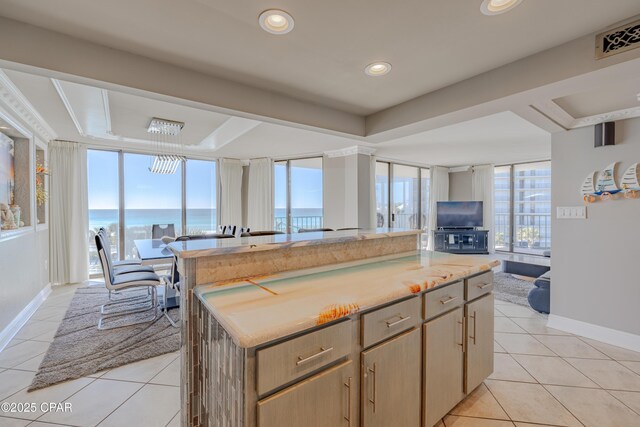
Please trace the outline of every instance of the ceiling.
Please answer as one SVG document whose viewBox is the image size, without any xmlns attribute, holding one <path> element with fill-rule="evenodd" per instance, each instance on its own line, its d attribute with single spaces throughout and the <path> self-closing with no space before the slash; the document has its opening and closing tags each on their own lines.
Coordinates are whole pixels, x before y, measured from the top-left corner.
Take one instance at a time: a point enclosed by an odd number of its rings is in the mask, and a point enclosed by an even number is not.
<svg viewBox="0 0 640 427">
<path fill-rule="evenodd" d="M 634 79 L 610 82 L 600 87 L 594 88 L 590 91 L 582 92 L 559 98 L 552 100 L 560 107 L 574 118 L 593 116 L 615 111 L 636 108 L 640 104 L 638 96 L 640 95 L 640 77 Z"/>
<path fill-rule="evenodd" d="M 382 0 L 323 1 L 309 2 L 282 0 L 269 4 L 256 0 L 231 1 L 213 0 L 152 0 L 95 2 L 78 0 L 56 0 L 56 7 L 40 0 L 0 0 L 1 15 L 75 37 L 230 80 L 360 115 L 367 115 L 599 30 L 616 22 L 640 13 L 640 3 L 636 0 L 526 0 L 510 13 L 493 16 L 481 15 L 480 0 L 448 1 L 405 0 L 399 3 Z M 286 36 L 272 36 L 258 28 L 257 17 L 267 6 L 284 9 L 295 18 L 295 29 Z M 364 65 L 376 60 L 384 60 L 393 64 L 393 71 L 383 78 L 369 78 L 363 72 Z"/>
<path fill-rule="evenodd" d="M 209 157 L 223 157 L 245 159 L 264 157 L 281 158 L 321 154 L 328 151 L 343 149 L 357 145 L 375 147 L 379 156 L 397 161 L 427 165 L 434 164 L 449 166 L 473 164 L 479 161 L 503 163 L 530 160 L 546 159 L 550 157 L 550 134 L 511 112 L 505 112 L 373 145 L 363 141 L 299 128 L 245 119 L 139 96 L 44 77 L 11 70 L 2 71 L 55 132 L 58 138 L 117 148 L 146 150 L 155 148 L 154 139 L 146 130 L 152 116 L 185 122 L 180 138 L 168 141 L 183 144 L 188 153 Z"/>
</svg>

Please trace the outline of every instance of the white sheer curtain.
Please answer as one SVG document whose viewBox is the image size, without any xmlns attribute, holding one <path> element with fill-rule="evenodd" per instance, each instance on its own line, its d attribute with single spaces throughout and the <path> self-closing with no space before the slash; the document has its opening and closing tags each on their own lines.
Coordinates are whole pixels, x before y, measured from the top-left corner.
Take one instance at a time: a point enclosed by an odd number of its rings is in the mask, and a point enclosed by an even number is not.
<svg viewBox="0 0 640 427">
<path fill-rule="evenodd" d="M 51 282 L 55 284 L 63 284 L 81 282 L 88 279 L 89 250 L 88 243 L 88 231 L 87 156 L 86 147 L 80 144 L 62 141 L 52 141 L 49 145 L 50 191 L 50 270 Z"/>
<path fill-rule="evenodd" d="M 261 159 L 253 159 L 250 161 L 248 182 L 248 209 L 247 216 L 248 222 L 246 225 L 254 231 L 271 230 L 274 228 L 274 179 L 273 160 L 266 158 Z"/>
<path fill-rule="evenodd" d="M 472 197 L 474 201 L 483 201 L 483 229 L 488 230 L 488 248 L 490 252 L 495 252 L 494 223 L 494 165 L 481 165 L 473 167 L 472 182 Z"/>
<path fill-rule="evenodd" d="M 221 159 L 219 163 L 220 177 L 219 181 L 220 183 L 220 225 L 242 225 L 242 183 L 243 169 L 241 160 L 229 159 Z"/>
<path fill-rule="evenodd" d="M 433 233 L 436 229 L 437 223 L 437 201 L 448 201 L 449 197 L 449 169 L 445 167 L 436 166 L 430 168 L 431 174 L 429 203 L 428 234 L 428 250 L 434 250 L 434 242 Z"/>
</svg>

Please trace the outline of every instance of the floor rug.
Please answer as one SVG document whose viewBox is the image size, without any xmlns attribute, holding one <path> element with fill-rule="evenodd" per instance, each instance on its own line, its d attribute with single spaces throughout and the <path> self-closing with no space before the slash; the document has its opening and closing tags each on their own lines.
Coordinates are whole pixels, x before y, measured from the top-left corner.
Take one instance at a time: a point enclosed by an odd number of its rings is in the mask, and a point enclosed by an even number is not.
<svg viewBox="0 0 640 427">
<path fill-rule="evenodd" d="M 524 280 L 514 277 L 510 274 L 502 272 L 496 272 L 494 275 L 494 285 L 493 292 L 496 299 L 528 307 L 529 305 L 527 298 L 529 292 L 534 286 L 532 282 Z"/>
<path fill-rule="evenodd" d="M 55 336 L 30 386 L 29 391 L 38 389 L 62 382 L 90 375 L 105 370 L 179 350 L 180 344 L 180 329 L 172 327 L 166 318 L 160 314 L 153 322 L 101 331 L 96 328 L 100 317 L 100 306 L 108 302 L 108 293 L 103 285 L 78 288 Z M 152 317 L 151 310 L 147 312 L 124 316 L 123 320 L 129 321 Z M 122 292 L 122 296 L 143 296 L 147 294 L 146 290 Z M 178 310 L 170 310 L 173 317 L 179 316 Z"/>
</svg>

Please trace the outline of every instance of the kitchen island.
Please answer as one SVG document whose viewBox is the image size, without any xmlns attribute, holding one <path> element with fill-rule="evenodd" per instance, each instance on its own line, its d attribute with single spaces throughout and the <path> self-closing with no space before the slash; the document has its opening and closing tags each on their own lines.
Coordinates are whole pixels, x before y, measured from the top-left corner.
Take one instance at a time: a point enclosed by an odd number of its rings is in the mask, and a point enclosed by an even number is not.
<svg viewBox="0 0 640 427">
<path fill-rule="evenodd" d="M 433 425 L 493 371 L 493 321 L 492 268 L 499 263 L 486 258 L 417 251 L 418 231 L 374 230 L 262 237 L 249 239 L 187 242 L 171 245 L 187 283 L 182 292 L 183 308 L 183 425 L 238 426 L 335 426 Z"/>
</svg>

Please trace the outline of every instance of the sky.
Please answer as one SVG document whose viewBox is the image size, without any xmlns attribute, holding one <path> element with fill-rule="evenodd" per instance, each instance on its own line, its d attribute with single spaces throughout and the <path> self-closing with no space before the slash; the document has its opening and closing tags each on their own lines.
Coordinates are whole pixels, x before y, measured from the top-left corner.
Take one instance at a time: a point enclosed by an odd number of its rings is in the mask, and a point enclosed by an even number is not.
<svg viewBox="0 0 640 427">
<path fill-rule="evenodd" d="M 154 156 L 124 153 L 125 209 L 181 209 L 181 168 L 173 175 L 151 174 L 148 170 Z M 118 209 L 118 152 L 88 150 L 89 209 Z M 187 208 L 210 208 L 215 205 L 216 195 L 215 179 L 216 173 L 215 162 L 195 160 L 187 160 Z M 296 166 L 292 161 L 291 175 L 292 181 L 291 192 L 293 208 L 322 208 L 322 169 Z M 276 165 L 275 170 L 275 208 L 286 208 L 286 172 L 284 166 Z"/>
</svg>

